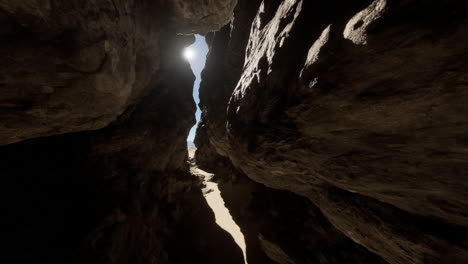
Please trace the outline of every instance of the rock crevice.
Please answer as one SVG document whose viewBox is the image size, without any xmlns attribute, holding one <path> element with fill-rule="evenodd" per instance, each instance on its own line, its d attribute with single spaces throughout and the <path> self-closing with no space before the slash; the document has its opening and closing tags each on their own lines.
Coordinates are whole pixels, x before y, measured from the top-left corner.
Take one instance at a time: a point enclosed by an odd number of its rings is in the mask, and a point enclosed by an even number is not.
<svg viewBox="0 0 468 264">
<path fill-rule="evenodd" d="M 197 24 L 200 14 L 192 14 L 193 8 L 183 14 L 191 17 L 190 28 L 173 24 L 167 14 L 176 15 L 165 8 L 165 1 L 0 1 L 0 66 L 0 142 L 1 200 L 2 206 L 0 263 L 227 263 L 238 264 L 243 262 L 242 253 L 228 233 L 218 227 L 200 189 L 200 183 L 188 171 L 186 140 L 190 128 L 195 122 L 195 104 L 191 95 L 195 78 L 187 62 L 182 59 L 181 50 L 195 41 L 193 36 L 180 36 L 181 32 L 216 30 L 230 18 L 232 0 L 223 5 L 204 5 L 201 12 L 220 14 L 201 24 Z M 191 6 L 194 1 L 170 1 Z"/>
<path fill-rule="evenodd" d="M 431 1 L 409 0 L 306 1 L 302 0 L 199 0 L 195 1 L 135 0 L 62 0 L 24 1 L 0 0 L 0 117 L 0 162 L 2 209 L 0 263 L 243 263 L 242 253 L 231 237 L 217 226 L 200 189 L 202 184 L 189 172 L 186 137 L 195 122 L 192 92 L 194 77 L 187 62 L 182 59 L 180 52 L 194 41 L 193 33 L 205 34 L 210 48 L 200 88 L 201 119 L 195 141 L 197 166 L 215 174 L 223 199 L 246 237 L 248 263 L 465 263 L 468 258 L 468 151 L 468 121 L 467 52 L 468 7 L 464 0 Z"/>
</svg>

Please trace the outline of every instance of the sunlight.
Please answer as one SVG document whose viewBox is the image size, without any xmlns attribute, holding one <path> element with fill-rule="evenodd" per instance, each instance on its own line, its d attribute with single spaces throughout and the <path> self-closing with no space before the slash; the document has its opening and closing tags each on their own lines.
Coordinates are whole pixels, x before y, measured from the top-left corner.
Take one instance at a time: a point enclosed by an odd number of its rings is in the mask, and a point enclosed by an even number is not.
<svg viewBox="0 0 468 264">
<path fill-rule="evenodd" d="M 231 234 L 236 244 L 241 248 L 243 255 L 245 264 L 248 264 L 247 260 L 246 249 L 246 244 L 244 236 L 239 226 L 236 224 L 229 211 L 226 207 L 217 183 L 212 181 L 214 174 L 209 173 L 198 168 L 195 163 L 194 156 L 196 148 L 189 148 L 188 150 L 191 161 L 191 165 L 190 172 L 194 175 L 198 176 L 202 179 L 205 186 L 202 190 L 204 196 L 209 206 L 215 214 L 215 222 L 222 228 Z"/>
<path fill-rule="evenodd" d="M 194 50 L 192 48 L 188 47 L 184 49 L 183 55 L 185 59 L 189 61 L 193 60 L 196 56 L 196 54 Z"/>
<path fill-rule="evenodd" d="M 207 173 L 208 177 L 205 177 L 204 183 L 206 187 L 202 189 L 205 198 L 208 204 L 215 214 L 215 221 L 218 225 L 229 233 L 230 233 L 236 243 L 242 250 L 245 264 L 247 264 L 246 246 L 244 237 L 238 225 L 236 224 L 231 215 L 226 207 L 220 191 L 218 187 L 217 183 L 209 181 L 214 176 Z"/>
</svg>

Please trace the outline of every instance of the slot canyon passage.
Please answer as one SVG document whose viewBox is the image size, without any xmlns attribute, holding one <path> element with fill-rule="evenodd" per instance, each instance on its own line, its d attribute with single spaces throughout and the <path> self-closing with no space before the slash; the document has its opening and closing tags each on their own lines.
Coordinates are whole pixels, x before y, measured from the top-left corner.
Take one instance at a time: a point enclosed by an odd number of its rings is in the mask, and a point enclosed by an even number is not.
<svg viewBox="0 0 468 264">
<path fill-rule="evenodd" d="M 464 0 L 357 0 L 353 1 L 259 0 L 0 0 L 0 186 L 1 204 L 0 263 L 165 263 L 244 264 L 244 254 L 232 236 L 216 223 L 215 215 L 203 196 L 208 184 L 194 173 L 194 168 L 207 172 L 219 189 L 219 195 L 245 237 L 247 263 L 251 264 L 370 263 L 468 263 L 468 3 Z M 204 36 L 209 49 L 198 90 L 201 115 L 194 141 L 197 149 L 193 158 L 188 156 L 187 137 L 195 122 L 196 107 L 192 94 L 196 77 L 182 51 L 194 43 L 196 34 Z"/>
</svg>

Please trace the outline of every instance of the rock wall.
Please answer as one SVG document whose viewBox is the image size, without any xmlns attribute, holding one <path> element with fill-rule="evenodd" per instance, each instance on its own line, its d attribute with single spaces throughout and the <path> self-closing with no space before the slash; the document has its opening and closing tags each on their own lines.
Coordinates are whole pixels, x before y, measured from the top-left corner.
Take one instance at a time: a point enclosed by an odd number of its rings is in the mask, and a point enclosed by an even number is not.
<svg viewBox="0 0 468 264">
<path fill-rule="evenodd" d="M 282 1 L 239 1 L 233 22 L 210 38 L 211 47 L 200 90 L 202 120 L 197 132 L 197 162 L 202 169 L 213 171 L 230 164 L 257 184 L 245 179 L 240 182 L 231 179 L 236 173 L 229 174 L 222 179 L 232 185 L 232 193 L 239 188 L 263 188 L 269 190 L 255 198 L 243 198 L 246 203 L 271 199 L 276 202 L 266 202 L 264 206 L 273 210 L 285 210 L 288 206 L 300 208 L 292 215 L 303 215 L 308 208 L 318 208 L 320 213 L 313 216 L 327 233 L 340 232 L 355 244 L 364 247 L 359 252 L 347 245 L 337 250 L 355 257 L 376 254 L 375 260 L 391 263 L 464 263 L 468 257 L 468 187 L 466 179 L 468 160 L 466 133 L 468 129 L 467 61 L 463 59 L 467 56 L 468 5 L 463 1 L 385 1 L 315 1 L 286 0 Z M 299 257 L 281 243 L 281 239 L 258 238 L 268 224 L 270 228 L 285 228 L 277 224 L 261 223 L 254 227 L 241 219 L 242 230 L 246 230 L 250 246 L 257 256 L 268 254 L 267 248 L 279 249 L 291 257 L 277 263 L 308 263 L 307 257 Z M 237 206 L 242 196 L 224 194 L 237 220 L 256 214 L 258 209 Z M 288 245 L 304 246 L 304 240 L 298 238 Z M 322 263 L 333 262 L 335 257 L 325 254 Z M 297 205 L 305 202 L 296 195 L 308 198 L 310 205 Z M 299 228 L 288 222 L 291 233 Z M 363 263 L 358 258 L 351 258 L 348 262 Z M 272 243 L 260 247 L 264 239 Z M 315 251 L 321 252 L 321 247 L 315 244 Z"/>
<path fill-rule="evenodd" d="M 308 199 L 287 191 L 272 189 L 251 180 L 244 174 L 233 167 L 228 159 L 218 156 L 215 162 L 206 163 L 200 162 L 217 176 L 218 185 L 225 203 L 236 222 L 241 228 L 246 240 L 248 263 L 290 263 L 377 263 L 382 264 L 387 263 L 350 239 L 334 228 L 315 205 Z"/>
<path fill-rule="evenodd" d="M 217 1 L 217 4 L 199 3 L 194 1 L 104 0 L 100 1 L 60 0 L 41 0 L 25 1 L 3 0 L 0 4 L 0 35 L 3 40 L 0 44 L 0 108 L 0 144 L 14 143 L 25 139 L 71 132 L 100 129 L 115 121 L 130 105 L 134 105 L 148 90 L 152 77 L 161 67 L 162 50 L 160 44 L 161 32 L 167 30 L 176 33 L 205 32 L 218 29 L 229 21 L 236 0 Z"/>
<path fill-rule="evenodd" d="M 0 263 L 235 263 L 243 263 L 242 253 L 229 234 L 219 228 L 201 193 L 200 184 L 188 171 L 186 141 L 189 130 L 194 123 L 195 104 L 191 95 L 195 78 L 187 62 L 181 58 L 181 50 L 195 41 L 193 36 L 181 36 L 176 33 L 219 29 L 218 24 L 229 20 L 230 4 L 205 6 L 202 13 L 216 13 L 207 21 L 197 26 L 194 14 L 173 12 L 166 1 L 0 1 L 0 68 L 0 182 L 1 216 L 0 223 Z M 187 16 L 195 20 L 189 29 L 172 22 Z M 193 5 L 193 1 L 171 1 L 178 4 Z"/>
<path fill-rule="evenodd" d="M 429 1 L 415 0 L 364 0 L 352 1 L 256 0 L 190 1 L 108 0 L 96 1 L 60 0 L 0 1 L 0 162 L 2 207 L 0 263 L 242 263 L 242 255 L 232 238 L 218 227 L 201 194 L 198 181 L 187 172 L 186 136 L 194 121 L 195 108 L 191 94 L 194 78 L 187 63 L 180 60 L 180 50 L 194 40 L 177 34 L 207 33 L 233 21 L 214 34 L 207 34 L 210 52 L 200 91 L 202 121 L 196 135 L 198 166 L 217 173 L 226 203 L 246 234 L 249 263 L 464 263 L 468 257 L 468 186 L 466 179 L 468 164 L 468 124 L 467 53 L 468 5 L 462 0 Z"/>
</svg>

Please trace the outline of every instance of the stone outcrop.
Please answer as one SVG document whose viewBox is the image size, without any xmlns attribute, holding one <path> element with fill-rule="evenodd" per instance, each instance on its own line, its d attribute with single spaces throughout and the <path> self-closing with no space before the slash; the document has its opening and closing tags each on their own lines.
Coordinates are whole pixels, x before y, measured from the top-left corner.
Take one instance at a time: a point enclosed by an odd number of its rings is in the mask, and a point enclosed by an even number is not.
<svg viewBox="0 0 468 264">
<path fill-rule="evenodd" d="M 468 7 L 464 1 L 321 1 L 284 0 L 280 1 L 239 1 L 238 6 L 250 6 L 236 10 L 232 24 L 211 36 L 211 47 L 200 90 L 202 120 L 197 132 L 197 162 L 201 168 L 215 170 L 221 158 L 254 181 L 271 189 L 258 200 L 270 195 L 282 201 L 296 201 L 296 195 L 308 198 L 311 203 L 305 207 L 318 208 L 324 219 L 322 228 L 335 229 L 355 243 L 388 263 L 463 263 L 468 257 L 468 187 L 466 179 L 468 160 L 466 133 L 468 129 L 468 92 L 466 80 L 468 71 L 467 53 Z M 252 228 L 247 221 L 241 221 L 241 227 L 251 233 L 245 235 L 254 239 L 262 232 L 262 225 Z M 266 248 L 278 248 L 288 255 L 288 249 L 262 234 L 264 238 L 252 243 L 258 245 L 265 239 L 273 243 L 259 249 L 266 253 Z M 236 218 L 242 219 L 242 212 L 255 215 L 255 209 L 233 209 Z M 297 263 L 306 262 L 306 258 L 295 258 Z M 276 208 L 272 203 L 266 203 L 265 207 Z M 289 191 L 286 195 L 273 189 Z M 254 183 L 244 183 L 247 189 Z M 293 244 L 302 245 L 298 238 Z M 290 224 L 291 231 L 298 228 Z"/>
<path fill-rule="evenodd" d="M 245 237 L 247 248 L 248 263 L 279 263 L 283 264 L 306 263 L 388 263 L 356 243 L 334 228 L 315 205 L 308 199 L 287 191 L 272 189 L 251 180 L 245 175 L 232 166 L 227 158 L 216 156 L 212 153 L 209 160 L 197 161 L 198 164 L 215 173 L 220 191 L 226 204 Z"/>
<path fill-rule="evenodd" d="M 215 224 L 213 215 L 203 198 L 198 182 L 189 174 L 186 162 L 186 139 L 188 131 L 193 124 L 195 107 L 191 94 L 194 77 L 187 63 L 180 58 L 180 50 L 192 41 L 191 37 L 177 37 L 169 34 L 162 39 L 161 46 L 165 48 L 166 54 L 158 74 L 152 77 L 159 79 L 137 106 L 128 110 L 113 124 L 100 130 L 33 139 L 0 148 L 2 179 L 2 201 L 7 206 L 2 218 L 2 263 L 20 262 L 25 263 L 207 263 L 242 263 L 242 254 L 230 236 Z"/>
<path fill-rule="evenodd" d="M 168 1 L 165 2 L 168 13 L 168 19 L 173 29 L 180 33 L 191 34 L 205 34 L 209 32 L 217 30 L 231 21 L 233 11 L 237 4 L 237 0 L 194 0 L 190 1 L 180 0 Z"/>
<path fill-rule="evenodd" d="M 1 198 L 2 208 L 0 246 L 0 263 L 227 263 L 238 264 L 243 262 L 242 253 L 229 234 L 216 225 L 213 214 L 202 196 L 199 182 L 188 172 L 186 141 L 189 129 L 194 125 L 195 105 L 191 94 L 195 78 L 187 62 L 181 58 L 181 50 L 194 42 L 194 36 L 178 36 L 165 1 L 68 1 L 0 1 L 1 38 L 0 51 L 0 144 Z M 228 18 L 229 10 L 217 10 L 228 5 L 205 6 L 205 13 L 219 13 L 220 24 Z M 218 29 L 214 19 L 197 26 L 195 17 L 190 30 Z"/>
<path fill-rule="evenodd" d="M 160 43 L 161 33 L 165 29 L 177 33 L 205 32 L 218 29 L 229 21 L 236 1 L 194 1 L 122 1 L 116 0 L 94 1 L 66 0 L 23 1 L 5 0 L 0 2 L 0 28 L 2 41 L 0 45 L 0 144 L 14 143 L 25 139 L 65 133 L 100 129 L 114 121 L 148 92 L 153 76 L 160 69 L 162 56 Z"/>
</svg>

